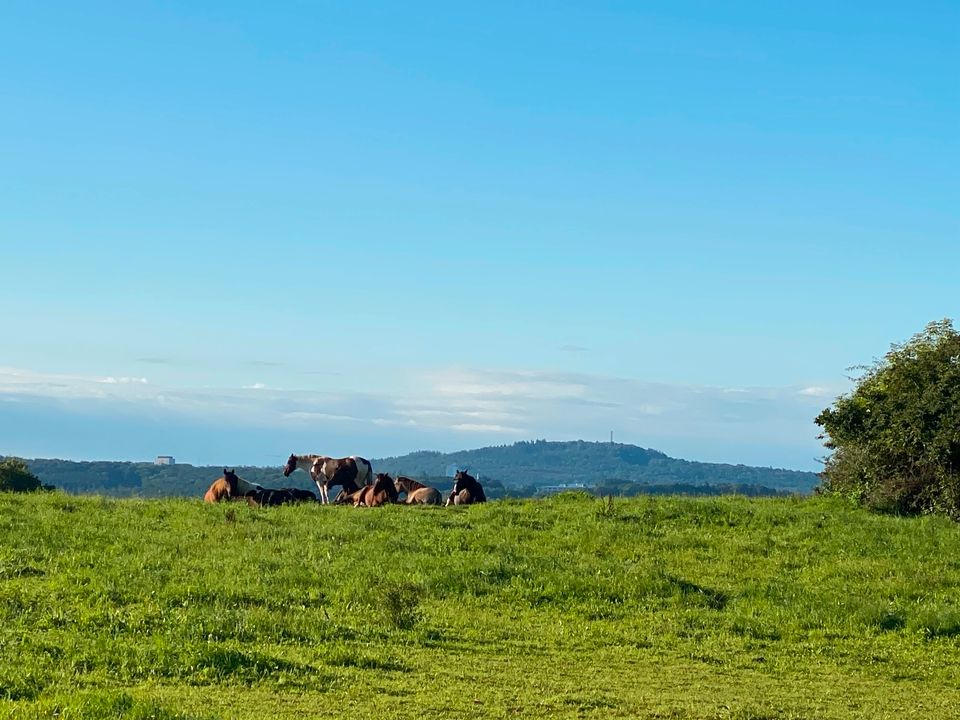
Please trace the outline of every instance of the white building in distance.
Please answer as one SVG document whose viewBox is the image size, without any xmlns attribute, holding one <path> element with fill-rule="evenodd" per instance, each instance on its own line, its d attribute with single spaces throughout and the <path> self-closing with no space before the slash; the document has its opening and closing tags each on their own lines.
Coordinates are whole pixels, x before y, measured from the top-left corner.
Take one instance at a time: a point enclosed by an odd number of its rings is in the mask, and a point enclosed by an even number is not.
<svg viewBox="0 0 960 720">
<path fill-rule="evenodd" d="M 175 459 L 173 456 L 165 455 L 160 455 L 155 458 L 154 465 L 171 465 L 175 464 Z"/>
</svg>

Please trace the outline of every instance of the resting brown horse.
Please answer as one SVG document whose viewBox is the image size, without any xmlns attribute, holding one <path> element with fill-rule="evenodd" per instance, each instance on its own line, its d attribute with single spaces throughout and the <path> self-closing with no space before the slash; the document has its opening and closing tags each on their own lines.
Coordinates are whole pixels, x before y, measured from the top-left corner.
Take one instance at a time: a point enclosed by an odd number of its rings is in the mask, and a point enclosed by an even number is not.
<svg viewBox="0 0 960 720">
<path fill-rule="evenodd" d="M 440 492 L 435 488 L 428 486 L 413 479 L 403 476 L 398 476 L 395 480 L 395 486 L 398 493 L 402 492 L 406 494 L 404 504 L 415 504 L 438 505 L 442 504 L 442 497 Z"/>
<path fill-rule="evenodd" d="M 396 503 L 398 499 L 398 495 L 394 481 L 388 474 L 382 473 L 376 474 L 376 480 L 372 486 L 365 486 L 354 494 L 354 507 L 362 506 L 375 507 L 389 503 Z"/>
<path fill-rule="evenodd" d="M 204 502 L 213 504 L 225 500 L 229 500 L 238 496 L 238 489 L 239 479 L 233 470 L 223 468 L 223 476 L 213 482 L 204 495 Z"/>
<path fill-rule="evenodd" d="M 338 494 L 332 504 L 341 505 L 354 505 L 356 500 L 363 491 L 363 488 L 356 488 L 350 491 L 343 490 Z M 371 486 L 363 486 L 365 488 Z"/>
<path fill-rule="evenodd" d="M 452 504 L 457 505 L 473 504 L 486 502 L 486 497 L 482 487 L 476 479 L 464 471 L 458 471 L 455 477 L 453 488 L 445 504 L 447 506 Z"/>
</svg>

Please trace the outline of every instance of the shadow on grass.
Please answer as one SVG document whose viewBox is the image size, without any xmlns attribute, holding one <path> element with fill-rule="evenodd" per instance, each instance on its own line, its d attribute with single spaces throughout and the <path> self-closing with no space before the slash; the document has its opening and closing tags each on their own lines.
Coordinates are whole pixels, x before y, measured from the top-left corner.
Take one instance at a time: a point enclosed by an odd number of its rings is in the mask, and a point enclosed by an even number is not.
<svg viewBox="0 0 960 720">
<path fill-rule="evenodd" d="M 729 596 L 722 591 L 706 587 L 669 574 L 665 573 L 664 578 L 669 584 L 678 589 L 684 598 L 692 598 L 700 601 L 709 608 L 715 610 L 723 610 L 729 602 Z"/>
</svg>

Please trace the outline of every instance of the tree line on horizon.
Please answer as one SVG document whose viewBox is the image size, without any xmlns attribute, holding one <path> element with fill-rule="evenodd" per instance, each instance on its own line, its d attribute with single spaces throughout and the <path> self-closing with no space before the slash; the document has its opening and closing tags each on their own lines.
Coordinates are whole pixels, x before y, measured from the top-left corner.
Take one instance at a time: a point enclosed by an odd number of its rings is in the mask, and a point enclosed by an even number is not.
<svg viewBox="0 0 960 720">
<path fill-rule="evenodd" d="M 373 459 L 375 470 L 393 475 L 409 475 L 444 492 L 452 488 L 452 478 L 445 473 L 448 466 L 461 467 L 478 473 L 489 497 L 537 497 L 557 490 L 562 486 L 582 486 L 583 491 L 601 495 L 669 494 L 715 495 L 719 494 L 772 495 L 811 491 L 816 478 L 815 474 L 736 466 L 714 465 L 675 460 L 656 451 L 625 445 L 578 442 L 553 443 L 535 441 L 446 455 L 441 453 L 420 452 L 399 458 Z M 202 495 L 212 480 L 222 474 L 220 467 L 103 461 L 81 462 L 47 459 L 28 460 L 29 469 L 45 482 L 72 493 L 149 497 Z M 278 467 L 241 466 L 235 469 L 242 478 L 269 487 L 297 487 L 313 491 L 314 485 L 303 472 L 283 478 Z"/>
<path fill-rule="evenodd" d="M 490 497 L 531 497 L 564 485 L 578 485 L 595 494 L 625 495 L 651 493 L 762 495 L 817 492 L 846 497 L 876 511 L 903 514 L 942 514 L 960 521 L 960 336 L 950 319 L 933 322 L 902 345 L 897 343 L 881 358 L 861 368 L 852 391 L 839 397 L 813 420 L 823 429 L 820 436 L 829 452 L 821 475 L 790 470 L 692 462 L 669 457 L 660 451 L 613 443 L 533 441 L 452 453 L 422 451 L 374 461 L 377 471 L 409 475 L 445 491 L 452 484 L 443 467 L 461 467 L 479 474 Z M 28 491 L 57 486 L 69 492 L 146 497 L 200 494 L 220 470 L 181 464 L 168 466 L 123 462 L 73 462 L 60 460 L 1 458 L 0 463 L 0 490 Z M 298 486 L 312 490 L 310 480 L 301 474 L 281 479 L 278 468 L 241 467 L 237 470 L 245 479 L 267 486 Z"/>
</svg>

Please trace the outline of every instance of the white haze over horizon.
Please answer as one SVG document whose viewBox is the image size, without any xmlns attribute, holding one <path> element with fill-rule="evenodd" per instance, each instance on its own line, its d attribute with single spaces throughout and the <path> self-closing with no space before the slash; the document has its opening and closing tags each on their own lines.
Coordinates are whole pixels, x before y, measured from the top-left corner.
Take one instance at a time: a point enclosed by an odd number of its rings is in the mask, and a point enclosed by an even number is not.
<svg viewBox="0 0 960 720">
<path fill-rule="evenodd" d="M 321 452 L 333 455 L 394 456 L 420 450 L 454 451 L 535 439 L 605 441 L 612 429 L 615 441 L 656 449 L 682 459 L 816 471 L 823 453 L 812 418 L 843 389 L 812 385 L 789 387 L 713 387 L 644 382 L 628 378 L 569 372 L 451 368 L 406 373 L 393 390 L 376 392 L 296 390 L 259 382 L 237 387 L 187 387 L 156 383 L 147 376 L 89 375 L 43 373 L 0 367 L 0 454 L 85 460 L 150 460 L 163 453 L 194 464 L 279 465 L 288 452 Z"/>
</svg>

